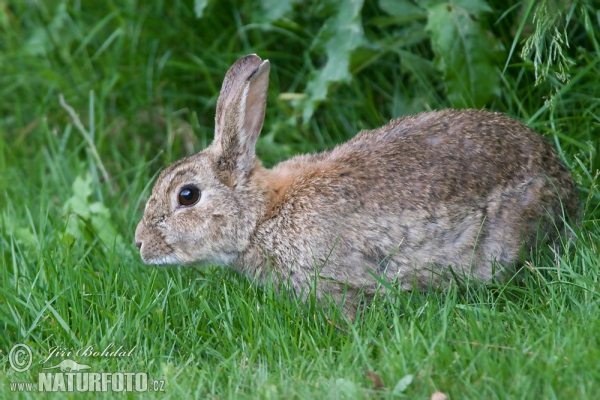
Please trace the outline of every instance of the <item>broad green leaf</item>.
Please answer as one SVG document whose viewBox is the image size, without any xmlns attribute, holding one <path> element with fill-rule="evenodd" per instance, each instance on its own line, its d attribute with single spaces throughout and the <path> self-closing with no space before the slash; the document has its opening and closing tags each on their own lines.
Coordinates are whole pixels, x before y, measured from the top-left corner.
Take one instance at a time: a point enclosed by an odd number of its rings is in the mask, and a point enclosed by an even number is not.
<svg viewBox="0 0 600 400">
<path fill-rule="evenodd" d="M 353 382 L 347 379 L 342 378 L 338 378 L 335 382 L 335 387 L 334 392 L 337 398 L 357 398 L 358 394 L 358 390 L 357 385 Z"/>
<path fill-rule="evenodd" d="M 122 250 L 126 248 L 123 239 L 117 232 L 117 230 L 112 221 L 109 209 L 102 202 L 95 202 L 91 203 L 89 199 L 92 193 L 92 177 L 88 172 L 85 177 L 79 176 L 74 179 L 72 186 L 72 196 L 65 203 L 63 207 L 63 212 L 68 215 L 68 220 L 66 230 L 67 237 L 79 238 L 83 237 L 84 225 L 82 219 L 90 222 L 95 232 L 103 243 L 111 247 L 116 240 L 116 245 Z"/>
<path fill-rule="evenodd" d="M 409 0 L 379 0 L 379 7 L 390 16 L 381 16 L 370 19 L 368 24 L 377 26 L 384 28 L 394 25 L 411 25 L 420 20 L 424 20 L 428 14 L 424 4 L 419 3 L 418 6 Z"/>
<path fill-rule="evenodd" d="M 283 17 L 287 13 L 292 10 L 293 5 L 299 2 L 301 0 L 261 0 L 260 3 L 262 11 L 261 18 L 267 21 L 275 21 Z"/>
<path fill-rule="evenodd" d="M 72 187 L 72 196 L 67 200 L 63 206 L 63 213 L 68 217 L 66 229 L 67 234 L 75 238 L 79 238 L 83 237 L 82 224 L 79 217 L 86 219 L 90 217 L 90 211 L 88 203 L 88 198 L 92 192 L 91 186 L 92 178 L 88 172 L 85 177 L 77 176 L 73 182 Z"/>
<path fill-rule="evenodd" d="M 403 393 L 413 381 L 413 375 L 409 374 L 399 380 L 392 391 L 392 395 L 399 395 Z"/>
<path fill-rule="evenodd" d="M 33 248 L 37 248 L 39 245 L 38 240 L 32 232 L 30 228 L 19 227 L 15 229 L 14 234 L 15 237 L 18 242 L 28 247 Z"/>
<path fill-rule="evenodd" d="M 61 37 L 61 46 L 67 46 L 67 44 L 70 40 L 70 35 L 65 34 L 63 29 L 69 18 L 67 11 L 67 3 L 64 1 L 55 6 L 54 15 L 47 26 L 38 27 L 34 29 L 26 42 L 24 46 L 24 51 L 31 55 L 44 55 L 51 51 L 56 47 L 55 38 Z"/>
<path fill-rule="evenodd" d="M 496 65 L 502 47 L 500 43 L 486 27 L 482 16 L 491 9 L 484 0 L 454 0 L 450 2 L 439 3 L 429 7 L 427 28 L 431 35 L 431 39 L 434 52 L 436 65 L 442 73 L 447 90 L 448 98 L 454 107 L 482 107 L 500 93 L 500 77 Z"/>
<path fill-rule="evenodd" d="M 194 12 L 195 16 L 199 19 L 203 17 L 205 8 L 206 8 L 210 0 L 194 0 Z"/>
<path fill-rule="evenodd" d="M 337 7 L 337 15 L 332 16 L 326 21 L 312 45 L 313 49 L 324 49 L 327 59 L 325 66 L 320 70 L 315 72 L 306 87 L 307 97 L 303 103 L 303 122 L 307 122 L 312 116 L 318 104 L 326 98 L 330 86 L 336 83 L 348 82 L 351 77 L 349 68 L 351 53 L 365 42 L 362 25 L 361 14 L 363 0 L 344 0 L 334 3 Z"/>
<path fill-rule="evenodd" d="M 441 4 L 446 4 L 464 9 L 469 11 L 472 15 L 480 16 L 486 13 L 492 12 L 493 10 L 487 3 L 485 0 L 453 0 L 448 2 L 444 2 Z"/>
<path fill-rule="evenodd" d="M 3 12 L 1 13 L 0 14 L 0 27 L 4 29 L 8 28 L 9 26 L 9 21 L 8 14 L 4 12 Z"/>
<path fill-rule="evenodd" d="M 92 193 L 91 182 L 92 184 L 92 177 L 88 173 L 85 177 L 77 176 L 73 182 L 72 187 L 72 195 L 65 203 L 63 207 L 63 212 L 66 213 L 70 212 L 75 213 L 84 218 L 89 218 L 90 214 L 90 211 L 88 203 L 88 198 Z"/>
<path fill-rule="evenodd" d="M 424 9 L 410 0 L 379 0 L 379 6 L 382 10 L 391 15 L 398 16 L 406 16 L 421 15 L 424 11 Z"/>
</svg>

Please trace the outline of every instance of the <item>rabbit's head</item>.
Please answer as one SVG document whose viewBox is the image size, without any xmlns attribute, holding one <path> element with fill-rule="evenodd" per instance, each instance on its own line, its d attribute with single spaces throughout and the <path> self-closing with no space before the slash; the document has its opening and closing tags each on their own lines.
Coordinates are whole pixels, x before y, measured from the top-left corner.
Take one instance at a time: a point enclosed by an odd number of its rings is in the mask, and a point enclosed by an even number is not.
<svg viewBox="0 0 600 400">
<path fill-rule="evenodd" d="M 250 236 L 259 216 L 259 209 L 263 201 L 261 191 L 251 187 L 249 178 L 255 169 L 261 169 L 260 164 L 255 158 L 255 144 L 263 125 L 270 67 L 268 60 L 263 61 L 257 55 L 248 55 L 238 60 L 227 72 L 220 93 L 216 110 L 214 141 L 207 149 L 173 163 L 159 175 L 145 208 L 144 216 L 136 228 L 135 240 L 144 262 L 148 264 L 181 264 L 202 263 L 229 264 L 235 259 L 238 253 L 248 246 Z"/>
</svg>

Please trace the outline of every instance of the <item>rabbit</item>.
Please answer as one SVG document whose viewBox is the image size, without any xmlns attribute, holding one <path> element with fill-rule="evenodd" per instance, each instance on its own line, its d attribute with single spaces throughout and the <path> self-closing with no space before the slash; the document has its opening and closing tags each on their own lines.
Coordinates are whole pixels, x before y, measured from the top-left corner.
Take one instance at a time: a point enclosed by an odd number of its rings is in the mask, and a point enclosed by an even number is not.
<svg viewBox="0 0 600 400">
<path fill-rule="evenodd" d="M 425 112 L 394 120 L 377 129 L 359 132 L 355 137 L 329 151 L 295 156 L 267 170 L 255 155 L 255 145 L 263 124 L 266 104 L 270 64 L 253 53 L 239 59 L 227 72 L 217 101 L 214 140 L 205 150 L 175 162 L 160 173 L 135 232 L 135 241 L 145 264 L 208 264 L 229 266 L 260 283 L 270 281 L 285 285 L 301 298 L 314 288 L 317 300 L 322 301 L 328 296 L 342 305 L 347 317 L 354 318 L 359 298 L 372 298 L 384 280 L 406 290 L 442 287 L 460 277 L 486 282 L 514 274 L 523 262 L 522 254 L 545 240 L 555 241 L 577 213 L 578 200 L 574 181 L 545 139 L 519 121 L 499 113 L 469 109 Z"/>
</svg>

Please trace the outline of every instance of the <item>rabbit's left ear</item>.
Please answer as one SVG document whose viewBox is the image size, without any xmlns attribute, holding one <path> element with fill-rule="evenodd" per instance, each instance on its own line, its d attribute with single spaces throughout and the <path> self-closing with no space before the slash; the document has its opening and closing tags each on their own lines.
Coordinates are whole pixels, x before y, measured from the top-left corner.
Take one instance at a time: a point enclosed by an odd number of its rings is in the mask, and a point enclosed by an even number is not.
<svg viewBox="0 0 600 400">
<path fill-rule="evenodd" d="M 218 169 L 227 174 L 246 175 L 251 171 L 254 163 L 255 145 L 263 125 L 265 112 L 270 65 L 268 60 L 262 61 L 257 55 L 248 55 L 236 61 L 226 74 L 217 104 L 217 111 L 215 121 L 215 137 L 211 146 L 218 156 Z M 230 176 L 228 181 L 235 182 L 239 176 Z"/>
</svg>

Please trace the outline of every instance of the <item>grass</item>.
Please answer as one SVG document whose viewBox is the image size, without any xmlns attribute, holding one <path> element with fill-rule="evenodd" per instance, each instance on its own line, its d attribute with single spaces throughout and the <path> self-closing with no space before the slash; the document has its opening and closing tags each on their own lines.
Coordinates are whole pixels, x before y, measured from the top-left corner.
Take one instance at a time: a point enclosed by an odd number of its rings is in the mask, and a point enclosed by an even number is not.
<svg viewBox="0 0 600 400">
<path fill-rule="evenodd" d="M 151 378 L 165 381 L 165 392 L 144 396 L 175 398 L 428 398 L 438 389 L 452 398 L 594 398 L 600 383 L 599 191 L 598 178 L 600 71 L 596 10 L 577 8 L 567 30 L 570 46 L 563 48 L 573 63 L 567 83 L 549 76 L 536 86 L 534 65 L 513 55 L 502 78 L 502 92 L 488 107 L 524 120 L 551 142 L 576 178 L 584 216 L 569 251 L 555 256 L 549 248 L 536 249 L 524 271 L 524 282 L 400 294 L 393 299 L 380 298 L 354 323 L 346 323 L 336 309 L 325 311 L 312 301 L 300 304 L 270 288 L 260 288 L 229 270 L 218 268 L 153 268 L 143 265 L 133 244 L 133 234 L 156 172 L 173 160 L 210 144 L 216 98 L 224 72 L 239 55 L 255 51 L 273 64 L 265 130 L 258 144 L 258 153 L 268 166 L 297 153 L 333 147 L 361 129 L 377 127 L 393 117 L 417 111 L 450 106 L 431 62 L 431 50 L 423 43 L 382 51 L 347 83 L 334 85 L 309 122 L 302 123 L 300 110 L 279 93 L 301 93 L 312 73 L 323 63 L 323 55 L 309 47 L 326 17 L 303 3 L 295 6 L 293 17 L 268 24 L 257 18 L 254 3 L 209 2 L 203 19 L 195 19 L 191 2 L 151 2 L 146 5 L 111 2 L 22 2 L 0 1 L 0 353 L 0 397 L 14 397 L 9 382 L 37 381 L 41 362 L 55 345 L 75 350 L 90 346 L 101 350 L 113 342 L 133 352 L 130 357 L 71 357 L 95 371 L 147 372 Z M 525 33 L 531 23 L 523 22 L 518 3 L 500 19 L 507 6 L 490 3 L 497 9 L 494 30 L 508 50 L 513 46 L 515 26 Z M 394 40 L 397 31 L 381 22 L 386 18 L 373 2 L 362 7 L 365 35 L 372 43 Z M 13 344 L 26 343 L 33 349 L 34 365 L 22 374 L 11 369 L 7 356 Z M 59 93 L 76 110 L 93 145 L 82 134 L 59 103 Z M 39 393 L 19 393 L 21 398 L 38 398 Z M 103 179 L 100 164 L 106 168 L 110 180 Z"/>
</svg>

